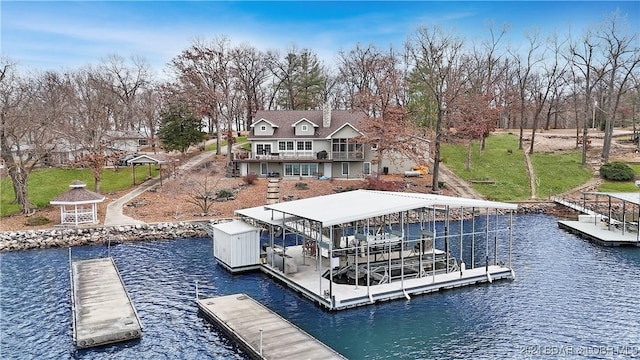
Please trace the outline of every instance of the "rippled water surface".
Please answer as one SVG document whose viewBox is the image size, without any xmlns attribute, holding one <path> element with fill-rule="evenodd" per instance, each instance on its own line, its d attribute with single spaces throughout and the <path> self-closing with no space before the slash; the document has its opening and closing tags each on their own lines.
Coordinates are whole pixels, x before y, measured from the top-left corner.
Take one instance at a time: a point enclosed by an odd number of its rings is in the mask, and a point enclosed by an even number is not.
<svg viewBox="0 0 640 360">
<path fill-rule="evenodd" d="M 554 217 L 543 215 L 527 215 L 515 217 L 513 263 L 517 276 L 516 280 L 456 289 L 428 295 L 414 297 L 409 301 L 396 301 L 331 313 L 324 311 L 258 272 L 232 276 L 213 261 L 211 240 L 205 239 L 127 243 L 112 247 L 111 251 L 144 326 L 144 334 L 141 340 L 77 352 L 72 344 L 68 253 L 67 249 L 35 250 L 0 254 L 0 358 L 58 359 L 71 358 L 96 359 L 243 359 L 247 356 L 216 329 L 199 316 L 194 300 L 196 280 L 205 297 L 245 292 L 351 359 L 518 358 L 545 355 L 571 356 L 579 353 L 605 358 L 622 355 L 640 358 L 640 248 L 605 248 L 592 244 L 559 230 Z M 72 252 L 74 259 L 108 256 L 105 246 L 75 247 Z"/>
</svg>

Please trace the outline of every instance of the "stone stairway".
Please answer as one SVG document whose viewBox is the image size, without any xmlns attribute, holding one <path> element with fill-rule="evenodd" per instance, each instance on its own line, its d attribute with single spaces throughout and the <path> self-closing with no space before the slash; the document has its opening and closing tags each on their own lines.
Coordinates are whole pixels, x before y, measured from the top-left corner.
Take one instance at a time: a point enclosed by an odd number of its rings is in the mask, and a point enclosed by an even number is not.
<svg viewBox="0 0 640 360">
<path fill-rule="evenodd" d="M 279 203 L 280 191 L 280 179 L 278 178 L 269 178 L 269 180 L 267 186 L 267 205 Z"/>
</svg>

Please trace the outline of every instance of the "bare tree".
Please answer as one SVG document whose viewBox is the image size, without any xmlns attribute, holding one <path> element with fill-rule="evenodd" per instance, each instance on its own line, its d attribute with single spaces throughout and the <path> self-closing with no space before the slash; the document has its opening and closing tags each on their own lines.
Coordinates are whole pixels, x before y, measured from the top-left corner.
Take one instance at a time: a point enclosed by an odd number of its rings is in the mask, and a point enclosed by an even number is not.
<svg viewBox="0 0 640 360">
<path fill-rule="evenodd" d="M 519 148 L 521 151 L 524 147 L 523 143 L 524 137 L 523 133 L 526 125 L 526 112 L 529 105 L 531 93 L 530 89 L 532 78 L 535 72 L 535 68 L 539 63 L 543 61 L 543 58 L 538 52 L 541 46 L 540 42 L 538 38 L 539 34 L 535 31 L 534 33 L 525 35 L 528 41 L 528 47 L 523 55 L 518 50 L 511 50 L 512 57 L 515 61 L 515 75 L 517 79 L 519 100 L 520 119 L 519 126 Z"/>
<path fill-rule="evenodd" d="M 149 85 L 151 77 L 151 71 L 147 61 L 138 56 L 131 56 L 131 65 L 127 64 L 126 60 L 121 56 L 113 54 L 104 59 L 99 69 L 108 83 L 106 84 L 115 95 L 113 120 L 113 128 L 116 130 L 131 130 L 140 128 L 140 113 L 144 110 L 140 107 L 146 104 L 136 100 L 140 93 Z"/>
<path fill-rule="evenodd" d="M 586 166 L 588 142 L 588 123 L 587 116 L 591 114 L 592 94 L 593 90 L 604 74 L 603 67 L 597 65 L 597 45 L 591 32 L 587 31 L 579 42 L 575 42 L 571 41 L 569 48 L 569 57 L 572 67 L 572 72 L 574 74 L 574 83 L 578 77 L 584 86 L 584 112 L 582 113 L 583 121 L 582 144 L 582 167 Z M 580 125 L 576 124 L 577 128 Z"/>
<path fill-rule="evenodd" d="M 16 203 L 20 204 L 23 213 L 31 213 L 32 206 L 29 200 L 27 188 L 27 181 L 30 171 L 35 164 L 32 154 L 29 150 L 31 129 L 26 125 L 26 117 L 25 112 L 28 107 L 30 99 L 29 86 L 25 80 L 18 75 L 15 63 L 3 57 L 0 61 L 0 142 L 1 156 L 13 185 L 16 199 Z"/>
<path fill-rule="evenodd" d="M 393 50 L 381 51 L 371 45 L 365 48 L 358 45 L 348 52 L 340 54 L 339 67 L 340 77 L 353 95 L 351 101 L 353 108 L 365 114 L 365 120 L 359 125 L 359 129 L 365 134 L 360 140 L 367 144 L 376 145 L 377 177 L 381 174 L 382 159 L 387 159 L 393 163 L 395 157 L 388 156 L 394 154 L 399 154 L 418 161 L 424 161 L 425 147 L 425 142 L 416 138 L 414 125 L 406 115 L 405 82 L 404 74 L 401 68 L 400 59 Z"/>
<path fill-rule="evenodd" d="M 264 108 L 264 91 L 263 87 L 267 78 L 269 73 L 265 54 L 251 45 L 246 44 L 235 48 L 230 51 L 230 55 L 233 62 L 232 69 L 232 74 L 236 81 L 236 90 L 240 91 L 244 98 L 244 107 L 246 114 L 246 122 L 236 124 L 236 128 L 240 130 L 249 128 L 253 122 L 253 118 L 256 111 Z"/>
<path fill-rule="evenodd" d="M 88 66 L 69 75 L 69 81 L 74 93 L 74 102 L 69 119 L 59 124 L 59 131 L 70 145 L 79 155 L 76 165 L 89 168 L 92 172 L 96 191 L 100 192 L 101 176 L 105 166 L 112 158 L 113 154 L 109 147 L 108 134 L 114 128 L 113 117 L 116 100 L 112 91 L 109 80 L 101 69 Z"/>
<path fill-rule="evenodd" d="M 616 11 L 606 20 L 602 27 L 595 35 L 600 41 L 606 60 L 606 97 L 603 105 L 606 110 L 605 135 L 602 156 L 604 163 L 608 161 L 610 152 L 612 135 L 617 113 L 622 95 L 629 91 L 631 76 L 640 63 L 640 49 L 637 44 L 638 38 L 637 32 L 625 32 L 621 27 L 625 22 L 620 18 L 620 14 Z"/>
<path fill-rule="evenodd" d="M 447 33 L 441 28 L 436 26 L 431 29 L 423 27 L 418 29 L 409 40 L 407 45 L 408 57 L 413 66 L 412 78 L 415 82 L 414 86 L 418 86 L 423 89 L 423 93 L 428 94 L 435 103 L 437 111 L 437 120 L 436 120 L 432 191 L 439 192 L 439 187 L 438 181 L 439 177 L 440 148 L 442 129 L 447 104 L 454 102 L 460 90 L 454 85 L 460 82 L 454 78 L 454 72 L 457 70 L 463 44 L 463 41 L 451 32 Z"/>
</svg>

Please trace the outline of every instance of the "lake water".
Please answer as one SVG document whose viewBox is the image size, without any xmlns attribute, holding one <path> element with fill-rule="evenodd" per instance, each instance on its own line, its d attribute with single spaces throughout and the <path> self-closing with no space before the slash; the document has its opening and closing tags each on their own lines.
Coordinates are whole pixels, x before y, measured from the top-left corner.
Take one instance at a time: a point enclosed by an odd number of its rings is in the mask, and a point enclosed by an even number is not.
<svg viewBox="0 0 640 360">
<path fill-rule="evenodd" d="M 258 272 L 233 276 L 212 260 L 212 245 L 210 239 L 197 239 L 126 243 L 112 247 L 111 251 L 143 324 L 144 334 L 140 340 L 92 349 L 77 351 L 72 344 L 68 249 L 33 250 L 0 254 L 0 357 L 4 359 L 246 359 L 245 355 L 229 340 L 199 315 L 194 301 L 196 280 L 203 298 L 244 292 L 351 359 L 526 358 L 542 356 L 569 357 L 584 355 L 597 358 L 632 357 L 640 358 L 640 248 L 606 248 L 594 245 L 558 229 L 555 217 L 546 215 L 520 215 L 515 217 L 513 259 L 516 279 L 450 290 L 428 295 L 336 312 L 327 312 Z M 106 246 L 73 247 L 73 259 L 108 256 Z"/>
</svg>

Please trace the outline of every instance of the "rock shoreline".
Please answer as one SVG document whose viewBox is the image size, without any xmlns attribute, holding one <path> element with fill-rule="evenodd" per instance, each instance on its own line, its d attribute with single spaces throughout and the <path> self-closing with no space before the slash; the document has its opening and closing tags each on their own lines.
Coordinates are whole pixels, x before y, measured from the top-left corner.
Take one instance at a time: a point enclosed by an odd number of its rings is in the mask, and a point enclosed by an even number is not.
<svg viewBox="0 0 640 360">
<path fill-rule="evenodd" d="M 213 219 L 208 221 L 178 222 L 168 222 L 149 224 L 129 225 L 106 227 L 59 228 L 40 230 L 8 231 L 0 232 L 0 252 L 63 247 L 69 247 L 85 245 L 106 244 L 110 241 L 114 243 L 151 240 L 162 240 L 201 237 L 208 237 L 207 233 L 202 226 L 204 224 L 210 226 L 230 219 Z M 517 214 L 555 213 L 555 204 L 551 202 L 532 202 L 519 204 Z"/>
<path fill-rule="evenodd" d="M 177 239 L 183 238 L 208 237 L 207 233 L 201 224 L 213 225 L 227 219 L 207 221 L 145 224 L 102 227 L 59 228 L 40 230 L 10 231 L 0 232 L 0 252 L 34 249 L 40 249 L 60 247 L 71 247 L 76 246 L 115 243 L 134 241 Z"/>
</svg>

